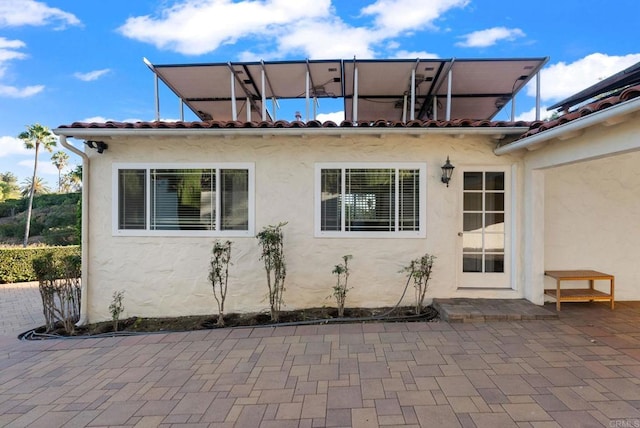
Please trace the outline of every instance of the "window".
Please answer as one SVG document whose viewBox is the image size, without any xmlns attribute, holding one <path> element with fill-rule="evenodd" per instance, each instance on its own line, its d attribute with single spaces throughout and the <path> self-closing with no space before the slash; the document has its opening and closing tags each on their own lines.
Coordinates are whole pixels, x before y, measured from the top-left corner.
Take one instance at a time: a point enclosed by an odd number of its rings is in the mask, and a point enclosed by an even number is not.
<svg viewBox="0 0 640 428">
<path fill-rule="evenodd" d="M 114 213 L 114 233 L 120 235 L 207 235 L 244 236 L 253 235 L 253 165 L 243 164 L 212 166 L 191 165 L 187 168 L 162 165 L 114 165 L 114 171 L 117 206 Z"/>
<path fill-rule="evenodd" d="M 505 235 L 505 199 L 506 193 L 505 180 L 505 171 L 465 171 L 463 181 L 463 272 L 486 273 L 502 273 L 506 270 L 504 265 L 506 240 Z"/>
<path fill-rule="evenodd" d="M 425 213 L 426 209 L 425 196 L 426 180 L 425 166 L 420 164 L 376 164 L 316 164 L 316 236 L 421 237 L 425 237 Z"/>
</svg>

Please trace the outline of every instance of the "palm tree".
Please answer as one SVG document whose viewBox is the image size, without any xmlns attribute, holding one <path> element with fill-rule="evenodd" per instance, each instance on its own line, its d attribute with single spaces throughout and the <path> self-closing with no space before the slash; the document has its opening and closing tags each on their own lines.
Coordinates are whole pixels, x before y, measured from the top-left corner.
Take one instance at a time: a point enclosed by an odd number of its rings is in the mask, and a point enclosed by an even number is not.
<svg viewBox="0 0 640 428">
<path fill-rule="evenodd" d="M 30 178 L 25 179 L 22 183 L 22 189 L 21 193 L 23 197 L 27 197 L 33 190 L 34 195 L 38 193 L 38 195 L 51 193 L 51 190 L 44 180 L 40 177 L 36 177 L 35 182 L 35 186 L 32 182 L 32 179 Z"/>
<path fill-rule="evenodd" d="M 82 169 L 82 165 L 77 165 L 75 169 L 72 170 L 65 175 L 68 177 L 70 184 L 72 190 L 77 191 L 81 190 L 82 186 L 82 176 L 83 174 Z"/>
<path fill-rule="evenodd" d="M 31 190 L 29 193 L 29 200 L 28 205 L 24 239 L 23 243 L 23 247 L 27 247 L 28 242 L 33 201 L 35 191 L 38 157 L 40 145 L 42 145 L 45 150 L 51 152 L 56 145 L 56 140 L 48 127 L 37 124 L 27 126 L 27 130 L 19 134 L 18 138 L 24 141 L 25 147 L 29 149 L 35 148 L 35 152 L 33 176 L 31 182 Z"/>
<path fill-rule="evenodd" d="M 69 158 L 68 154 L 62 151 L 56 151 L 51 157 L 51 161 L 54 166 L 58 169 L 58 192 L 61 193 L 62 191 L 62 182 L 61 171 L 67 166 Z"/>
</svg>

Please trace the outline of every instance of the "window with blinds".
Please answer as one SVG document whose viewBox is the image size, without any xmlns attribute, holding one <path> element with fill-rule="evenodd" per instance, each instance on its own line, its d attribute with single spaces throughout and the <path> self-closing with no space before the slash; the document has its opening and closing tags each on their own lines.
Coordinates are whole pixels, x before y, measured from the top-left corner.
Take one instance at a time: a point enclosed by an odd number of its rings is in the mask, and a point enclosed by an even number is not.
<svg viewBox="0 0 640 428">
<path fill-rule="evenodd" d="M 321 168 L 319 172 L 319 226 L 320 232 L 364 233 L 417 232 L 422 231 L 421 212 L 421 181 L 423 173 L 420 168 L 372 168 L 368 167 L 342 168 Z"/>
<path fill-rule="evenodd" d="M 175 231 L 207 231 L 212 232 L 235 231 L 249 231 L 250 203 L 250 170 L 243 168 L 124 168 L 118 170 L 118 196 L 118 230 Z"/>
</svg>

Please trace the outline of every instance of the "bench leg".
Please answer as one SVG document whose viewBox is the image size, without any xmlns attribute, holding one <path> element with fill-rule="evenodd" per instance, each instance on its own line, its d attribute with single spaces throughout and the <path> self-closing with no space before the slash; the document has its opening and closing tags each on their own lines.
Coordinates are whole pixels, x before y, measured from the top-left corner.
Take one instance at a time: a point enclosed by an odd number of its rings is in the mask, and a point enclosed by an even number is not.
<svg viewBox="0 0 640 428">
<path fill-rule="evenodd" d="M 611 310 L 615 309 L 614 308 L 614 286 L 615 288 L 614 282 L 614 278 L 612 277 L 610 281 L 610 286 L 611 302 L 610 300 Z"/>
<path fill-rule="evenodd" d="M 556 299 L 556 310 L 559 311 L 561 310 L 561 303 L 560 286 L 560 282 L 561 282 L 558 278 L 557 282 Z"/>
</svg>

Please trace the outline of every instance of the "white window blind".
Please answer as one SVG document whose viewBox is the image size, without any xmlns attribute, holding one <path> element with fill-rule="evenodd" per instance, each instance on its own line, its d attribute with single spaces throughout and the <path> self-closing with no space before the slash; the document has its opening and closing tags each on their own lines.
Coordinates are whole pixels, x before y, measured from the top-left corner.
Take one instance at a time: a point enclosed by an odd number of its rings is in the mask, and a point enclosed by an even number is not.
<svg viewBox="0 0 640 428">
<path fill-rule="evenodd" d="M 420 231 L 420 169 L 384 168 L 323 168 L 320 172 L 320 230 L 324 232 L 387 232 Z"/>
<path fill-rule="evenodd" d="M 138 168 L 134 169 L 118 169 L 118 224 L 118 230 L 179 231 L 249 231 L 250 197 L 249 190 L 250 178 L 249 169 L 239 168 Z"/>
<path fill-rule="evenodd" d="M 118 202 L 118 229 L 146 229 L 146 209 L 145 205 L 146 179 L 146 171 L 142 169 L 121 169 L 118 174 L 118 193 L 119 197 Z"/>
</svg>

